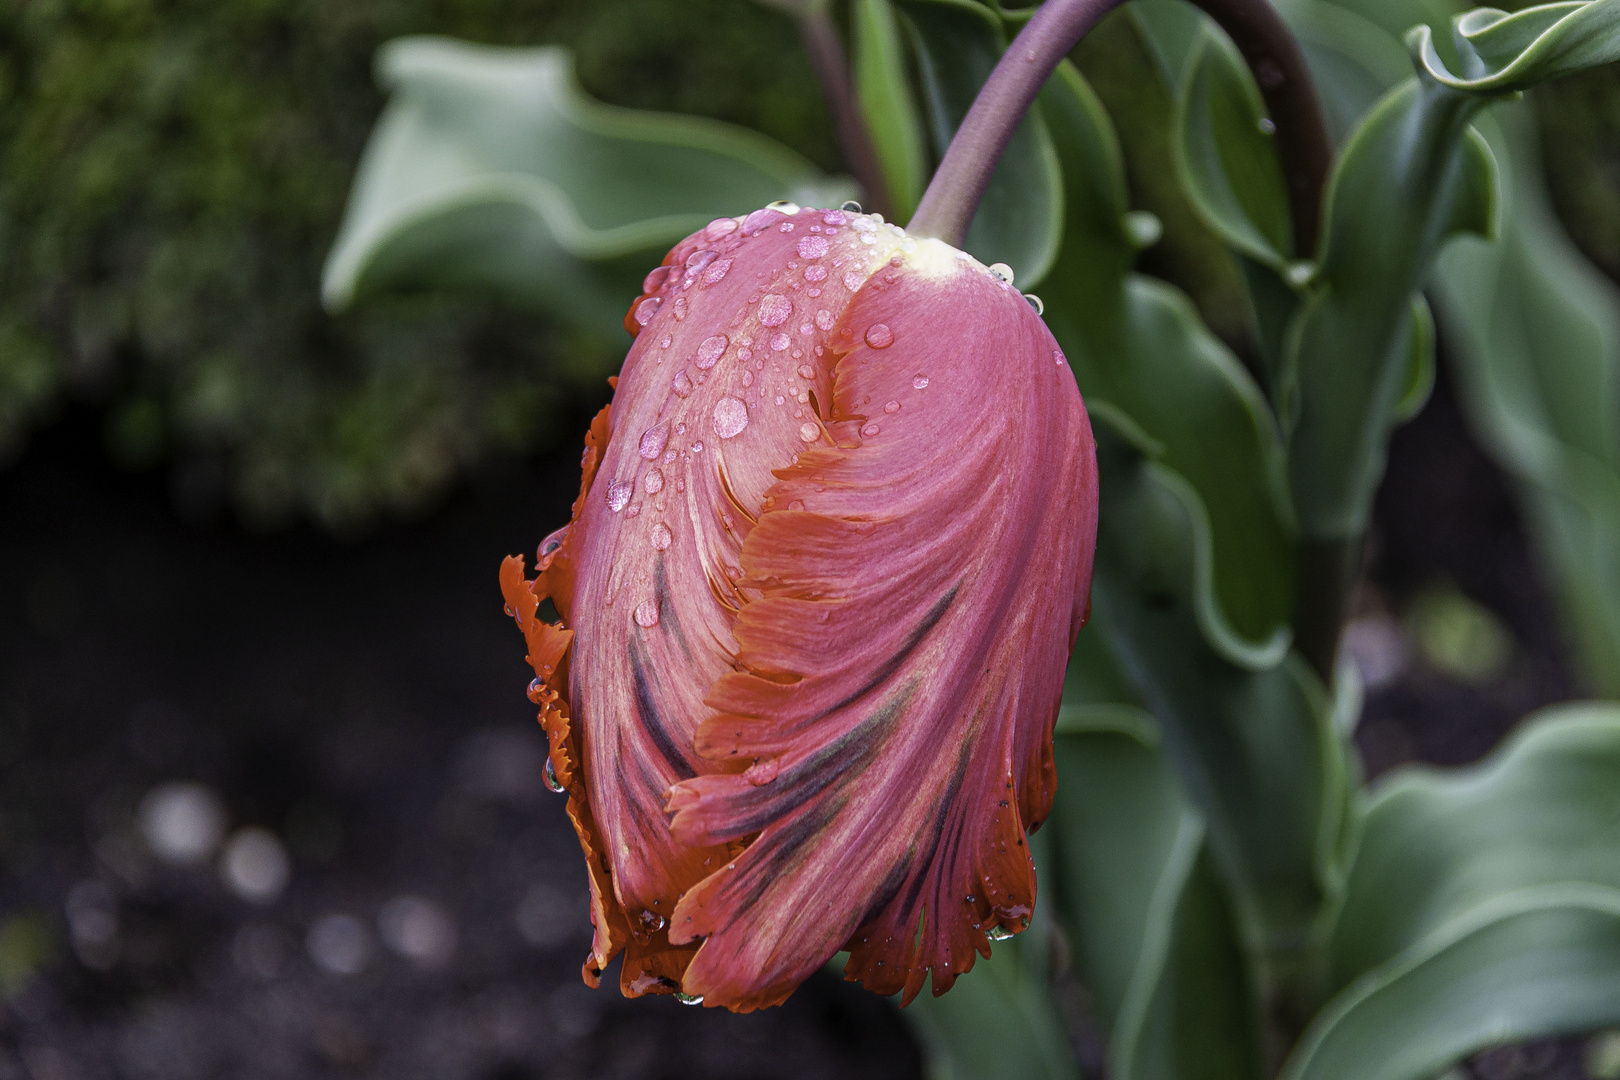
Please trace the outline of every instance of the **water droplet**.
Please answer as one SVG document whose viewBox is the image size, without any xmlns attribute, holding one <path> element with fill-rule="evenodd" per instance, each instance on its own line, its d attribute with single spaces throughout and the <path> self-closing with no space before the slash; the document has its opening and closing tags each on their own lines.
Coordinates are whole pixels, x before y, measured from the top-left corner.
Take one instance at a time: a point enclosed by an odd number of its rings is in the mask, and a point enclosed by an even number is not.
<svg viewBox="0 0 1620 1080">
<path fill-rule="evenodd" d="M 527 695 L 531 703 L 540 704 L 545 688 L 545 684 L 539 677 L 532 679 L 527 690 Z"/>
<path fill-rule="evenodd" d="M 799 213 L 801 208 L 795 203 L 789 200 L 777 200 L 767 204 L 765 209 L 772 210 L 788 215 L 795 215 Z"/>
<path fill-rule="evenodd" d="M 813 264 L 806 267 L 803 273 L 805 280 L 812 282 L 819 282 L 825 280 L 828 274 L 826 267 L 819 264 Z"/>
<path fill-rule="evenodd" d="M 915 389 L 921 390 L 928 386 L 930 381 L 928 377 L 919 374 L 913 379 L 912 384 Z"/>
<path fill-rule="evenodd" d="M 706 338 L 699 346 L 696 355 L 696 364 L 699 369 L 706 370 L 713 367 L 729 346 L 729 338 L 723 333 Z"/>
<path fill-rule="evenodd" d="M 552 533 L 542 540 L 537 549 L 537 561 L 544 559 L 558 549 L 566 538 L 570 527 L 566 525 Z"/>
<path fill-rule="evenodd" d="M 741 227 L 741 234 L 746 237 L 752 237 L 768 227 L 775 219 L 775 213 L 769 206 L 752 212 L 744 218 Z"/>
<path fill-rule="evenodd" d="M 643 284 L 643 292 L 649 294 L 657 292 L 663 284 L 672 268 L 667 265 L 662 265 L 655 268 L 646 275 Z"/>
<path fill-rule="evenodd" d="M 614 480 L 609 485 L 606 496 L 607 503 L 612 511 L 616 513 L 622 510 L 629 501 L 632 491 L 631 485 L 621 480 Z"/>
<path fill-rule="evenodd" d="M 692 279 L 717 257 L 717 252 L 707 249 L 701 249 L 688 256 L 683 265 L 685 278 Z"/>
<path fill-rule="evenodd" d="M 1023 294 L 1025 300 L 1029 302 L 1031 306 L 1035 311 L 1037 315 L 1044 315 L 1044 303 L 1038 295 L 1031 293 Z"/>
<path fill-rule="evenodd" d="M 694 995 L 676 991 L 673 995 L 676 1000 L 685 1005 L 702 1005 L 704 1001 L 703 995 Z"/>
<path fill-rule="evenodd" d="M 784 396 L 778 394 L 774 399 L 774 405 L 780 406 L 784 404 L 785 400 Z M 510 614 L 510 609 L 508 609 L 508 613 Z"/>
<path fill-rule="evenodd" d="M 691 452 L 695 454 L 703 452 L 704 444 L 700 440 L 691 444 Z"/>
<path fill-rule="evenodd" d="M 676 482 L 676 492 L 684 492 L 686 488 L 686 483 L 683 477 L 677 477 Z"/>
<path fill-rule="evenodd" d="M 779 352 L 787 350 L 791 344 L 791 338 L 785 333 L 779 332 L 772 336 L 769 342 L 769 346 L 771 350 Z"/>
<path fill-rule="evenodd" d="M 688 302 L 684 296 L 679 296 L 674 299 L 672 307 L 674 316 L 677 321 L 683 321 L 687 315 L 688 307 Z"/>
<path fill-rule="evenodd" d="M 1014 282 L 1014 272 L 1008 264 L 998 262 L 989 266 L 988 271 L 991 275 L 1003 284 L 1010 285 Z"/>
<path fill-rule="evenodd" d="M 808 379 L 813 379 L 816 374 L 815 368 L 807 364 L 799 367 L 797 372 L 801 378 Z"/>
<path fill-rule="evenodd" d="M 685 398 L 693 392 L 693 384 L 684 367 L 674 378 L 671 385 L 674 393 L 681 398 Z"/>
<path fill-rule="evenodd" d="M 642 436 L 639 443 L 639 453 L 642 458 L 648 460 L 655 460 L 664 450 L 668 442 L 670 433 L 668 423 L 663 423 L 647 429 Z"/>
<path fill-rule="evenodd" d="M 738 351 L 737 357 L 740 363 L 746 363 L 753 359 L 753 353 L 751 349 L 747 348 L 743 348 Z"/>
<path fill-rule="evenodd" d="M 884 404 L 884 411 L 889 414 L 897 413 L 901 407 L 900 403 L 896 400 L 890 400 Z"/>
<path fill-rule="evenodd" d="M 1066 362 L 1065 358 L 1061 351 L 1057 350 L 1053 350 L 1052 355 L 1056 364 L 1060 366 L 1064 365 Z"/>
<path fill-rule="evenodd" d="M 1008 940 L 1014 936 L 1013 932 L 998 924 L 987 931 L 988 938 L 993 942 L 998 942 Z"/>
<path fill-rule="evenodd" d="M 745 402 L 733 397 L 723 397 L 714 405 L 713 416 L 713 426 L 716 433 L 721 439 L 730 439 L 741 433 L 748 425 L 749 419 Z"/>
<path fill-rule="evenodd" d="M 759 305 L 759 317 L 761 325 L 768 327 L 774 327 L 779 326 L 787 320 L 792 312 L 792 302 L 786 297 L 775 293 L 764 296 Z"/>
<path fill-rule="evenodd" d="M 736 230 L 740 226 L 735 218 L 717 218 L 710 222 L 704 229 L 704 235 L 711 240 L 718 239 Z"/>
<path fill-rule="evenodd" d="M 516 617 L 516 613 L 510 604 L 504 606 L 505 614 L 509 617 Z"/>
<path fill-rule="evenodd" d="M 549 790 L 555 793 L 564 793 L 565 789 L 557 776 L 554 765 L 549 755 L 544 766 L 543 775 L 544 783 Z"/>
<path fill-rule="evenodd" d="M 662 304 L 662 298 L 654 296 L 643 300 L 637 305 L 634 317 L 637 324 L 644 327 L 653 319 Z"/>
<path fill-rule="evenodd" d="M 861 434 L 866 437 L 872 437 L 878 435 L 881 430 L 880 426 L 875 423 L 868 423 L 862 427 Z"/>
<path fill-rule="evenodd" d="M 654 468 L 648 472 L 644 478 L 643 486 L 646 493 L 652 495 L 659 493 L 664 487 L 665 479 L 661 469 Z"/>
<path fill-rule="evenodd" d="M 661 349 L 668 349 L 672 343 L 672 336 L 666 333 L 660 340 L 659 344 Z"/>
<path fill-rule="evenodd" d="M 851 291 L 859 290 L 864 283 L 865 277 L 857 271 L 852 270 L 844 273 L 842 280 L 844 287 Z"/>
<path fill-rule="evenodd" d="M 840 205 L 840 210 L 845 213 L 854 214 L 858 214 L 862 213 L 862 207 L 860 203 L 854 200 L 847 200 Z M 836 222 L 830 219 L 833 212 L 829 212 L 824 218 L 828 224 L 843 224 L 842 214 L 839 215 L 840 220 Z"/>
<path fill-rule="evenodd" d="M 672 545 L 672 534 L 669 528 L 663 523 L 656 524 L 650 534 L 650 542 L 655 551 L 666 551 Z M 638 611 L 638 622 L 640 617 Z"/>
<path fill-rule="evenodd" d="M 792 500 L 788 506 L 788 510 L 792 511 L 801 512 L 805 510 L 805 503 L 801 500 Z"/>
<path fill-rule="evenodd" d="M 742 386 L 746 388 L 752 386 L 755 378 L 753 371 L 749 370 L 745 370 L 741 378 Z"/>
<path fill-rule="evenodd" d="M 851 223 L 851 227 L 858 232 L 869 234 L 875 231 L 877 227 L 877 223 L 870 217 L 858 217 Z"/>
<path fill-rule="evenodd" d="M 1140 249 L 1152 246 L 1163 236 L 1163 224 L 1157 216 L 1147 211 L 1131 211 L 1124 215 L 1123 224 L 1127 239 L 1135 246 Z"/>
<path fill-rule="evenodd" d="M 630 518 L 634 518 L 638 516 L 642 508 L 640 503 L 635 504 L 630 506 L 627 515 Z"/>
<path fill-rule="evenodd" d="M 650 628 L 656 626 L 659 621 L 659 604 L 656 598 L 649 598 L 639 603 L 634 612 L 634 621 L 643 628 Z"/>
<path fill-rule="evenodd" d="M 820 432 L 819 426 L 814 423 L 806 422 L 799 428 L 799 436 L 801 440 L 807 443 L 816 441 L 819 436 Z"/>
<path fill-rule="evenodd" d="M 705 285 L 714 285 L 724 278 L 732 265 L 733 260 L 729 258 L 717 261 L 704 270 L 702 280 Z"/>
<path fill-rule="evenodd" d="M 881 349 L 889 347 L 894 342 L 894 335 L 890 328 L 884 323 L 874 323 L 867 330 L 864 336 L 865 343 L 874 349 Z"/>
<path fill-rule="evenodd" d="M 639 922 L 647 933 L 655 933 L 661 930 L 667 925 L 667 921 L 663 916 L 651 911 L 643 910 L 639 916 Z"/>
<path fill-rule="evenodd" d="M 1258 127 L 1261 132 L 1267 135 L 1271 135 L 1275 133 L 1276 129 L 1275 123 L 1269 118 L 1261 118 L 1258 122 Z"/>
<path fill-rule="evenodd" d="M 808 235 L 800 240 L 796 247 L 797 254 L 802 258 L 809 259 L 817 259 L 827 254 L 830 247 L 828 240 L 824 236 L 816 235 Z"/>
</svg>

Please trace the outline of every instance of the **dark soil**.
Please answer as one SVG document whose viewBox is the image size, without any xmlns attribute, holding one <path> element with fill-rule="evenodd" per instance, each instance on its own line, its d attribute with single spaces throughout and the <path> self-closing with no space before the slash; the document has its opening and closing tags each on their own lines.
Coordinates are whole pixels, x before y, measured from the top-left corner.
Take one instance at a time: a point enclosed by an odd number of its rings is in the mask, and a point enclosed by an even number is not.
<svg viewBox="0 0 1620 1080">
<path fill-rule="evenodd" d="M 501 555 L 525 551 L 565 518 L 578 478 L 573 446 L 465 489 L 429 520 L 349 544 L 310 533 L 252 536 L 227 523 L 184 523 L 160 478 L 122 474 L 104 463 L 95 416 L 74 414 L 37 439 L 23 461 L 0 475 L 0 1003 L 0 1080 L 370 1077 L 499 1080 L 545 1077 L 920 1077 L 920 1053 L 891 1004 L 822 974 L 780 1009 L 748 1017 L 585 989 L 577 974 L 587 946 L 583 869 L 560 802 L 539 783 L 543 748 L 526 699 L 522 645 L 502 613 L 494 575 Z M 1432 405 L 1396 437 L 1361 607 L 1397 616 L 1420 591 L 1446 581 L 1497 613 L 1516 639 L 1509 664 L 1484 685 L 1459 684 L 1417 659 L 1370 699 L 1359 739 L 1372 774 L 1409 759 L 1458 764 L 1485 754 L 1527 710 L 1575 695 L 1552 611 L 1503 478 L 1470 440 L 1443 382 Z M 261 825 L 284 838 L 293 858 L 289 888 L 262 906 L 234 897 L 209 863 L 183 870 L 156 863 L 134 833 L 135 807 L 155 784 L 178 779 L 203 781 L 223 796 L 232 826 Z M 401 895 L 426 897 L 451 917 L 458 945 L 448 960 L 427 968 L 375 944 L 364 971 L 342 976 L 320 968 L 305 941 L 322 915 L 348 913 L 374 928 L 385 903 Z M 1474 1065 L 1485 1080 L 1580 1075 L 1578 1043 L 1561 1041 Z M 89 881 L 110 899 L 116 925 L 110 946 L 75 945 L 67 897 Z M 30 940 L 45 945 L 31 978 L 15 955 Z"/>
</svg>

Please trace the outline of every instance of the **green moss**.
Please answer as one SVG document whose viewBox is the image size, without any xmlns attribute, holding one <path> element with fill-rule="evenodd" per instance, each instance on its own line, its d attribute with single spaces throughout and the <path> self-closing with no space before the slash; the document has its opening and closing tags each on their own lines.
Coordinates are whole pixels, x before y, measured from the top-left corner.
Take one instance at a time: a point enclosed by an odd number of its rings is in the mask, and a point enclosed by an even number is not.
<svg viewBox="0 0 1620 1080">
<path fill-rule="evenodd" d="M 603 397 L 603 380 L 619 363 L 614 346 L 571 338 L 531 317 L 468 298 L 421 298 L 383 303 L 334 320 L 318 307 L 318 278 L 364 141 L 383 103 L 370 75 L 376 46 L 403 33 L 441 33 L 494 44 L 564 43 L 576 49 L 586 89 L 614 103 L 708 115 L 755 127 L 836 169 L 836 141 L 790 21 L 744 0 L 341 0 L 32 0 L 0 7 L 0 461 L 13 454 L 66 397 L 104 407 L 106 442 L 114 459 L 134 469 L 170 462 L 183 498 L 207 507 L 226 494 L 248 521 L 269 526 L 309 514 L 338 529 L 423 507 L 456 476 L 493 454 L 528 452 L 558 435 L 549 421 L 559 405 Z"/>
</svg>

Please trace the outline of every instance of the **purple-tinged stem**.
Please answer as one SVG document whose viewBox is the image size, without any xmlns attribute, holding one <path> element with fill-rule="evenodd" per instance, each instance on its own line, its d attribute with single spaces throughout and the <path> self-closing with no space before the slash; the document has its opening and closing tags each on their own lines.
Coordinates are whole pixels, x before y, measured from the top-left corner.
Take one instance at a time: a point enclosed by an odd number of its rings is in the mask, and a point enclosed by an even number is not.
<svg viewBox="0 0 1620 1080">
<path fill-rule="evenodd" d="M 827 6 L 815 5 L 797 19 L 798 28 L 832 114 L 846 162 L 863 189 L 868 210 L 888 215 L 892 206 L 887 185 L 870 134 L 855 97 L 847 56 Z"/>
<path fill-rule="evenodd" d="M 936 237 L 959 247 L 1000 157 L 1016 127 L 1055 68 L 1084 35 L 1125 0 L 1046 0 L 1013 41 L 984 85 L 949 146 L 907 229 L 912 234 Z M 1332 159 L 1332 150 L 1318 97 L 1298 43 L 1267 0 L 1195 0 L 1230 36 L 1252 70 L 1275 127 L 1276 143 L 1290 194 L 1296 253 L 1305 258 L 1315 252 L 1323 193 Z"/>
</svg>

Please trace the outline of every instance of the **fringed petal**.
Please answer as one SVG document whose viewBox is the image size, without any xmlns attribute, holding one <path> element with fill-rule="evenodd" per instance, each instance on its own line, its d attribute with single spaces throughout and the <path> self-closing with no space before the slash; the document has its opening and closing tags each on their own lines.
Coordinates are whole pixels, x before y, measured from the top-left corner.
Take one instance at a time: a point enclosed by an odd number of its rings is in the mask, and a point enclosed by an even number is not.
<svg viewBox="0 0 1620 1080">
<path fill-rule="evenodd" d="M 852 950 L 847 974 L 879 992 L 915 996 L 931 971 L 936 995 L 990 949 L 986 931 L 1015 931 L 1028 923 L 1036 888 L 1025 836 L 1048 813 L 1054 785 L 1050 741 L 1069 649 L 1085 615 L 1095 523 L 1095 461 L 1090 429 L 1072 376 L 1046 327 L 1017 293 L 936 241 L 924 241 L 859 291 L 832 335 L 837 354 L 833 396 L 817 421 L 829 435 L 779 475 L 742 547 L 734 666 L 718 672 L 705 699 L 714 712 L 695 732 L 697 751 L 726 770 L 682 778 L 669 799 L 674 837 L 697 847 L 758 837 L 684 896 L 674 913 L 671 940 L 703 943 L 684 978 L 685 991 L 740 1011 L 775 1003 L 842 947 Z"/>
</svg>

